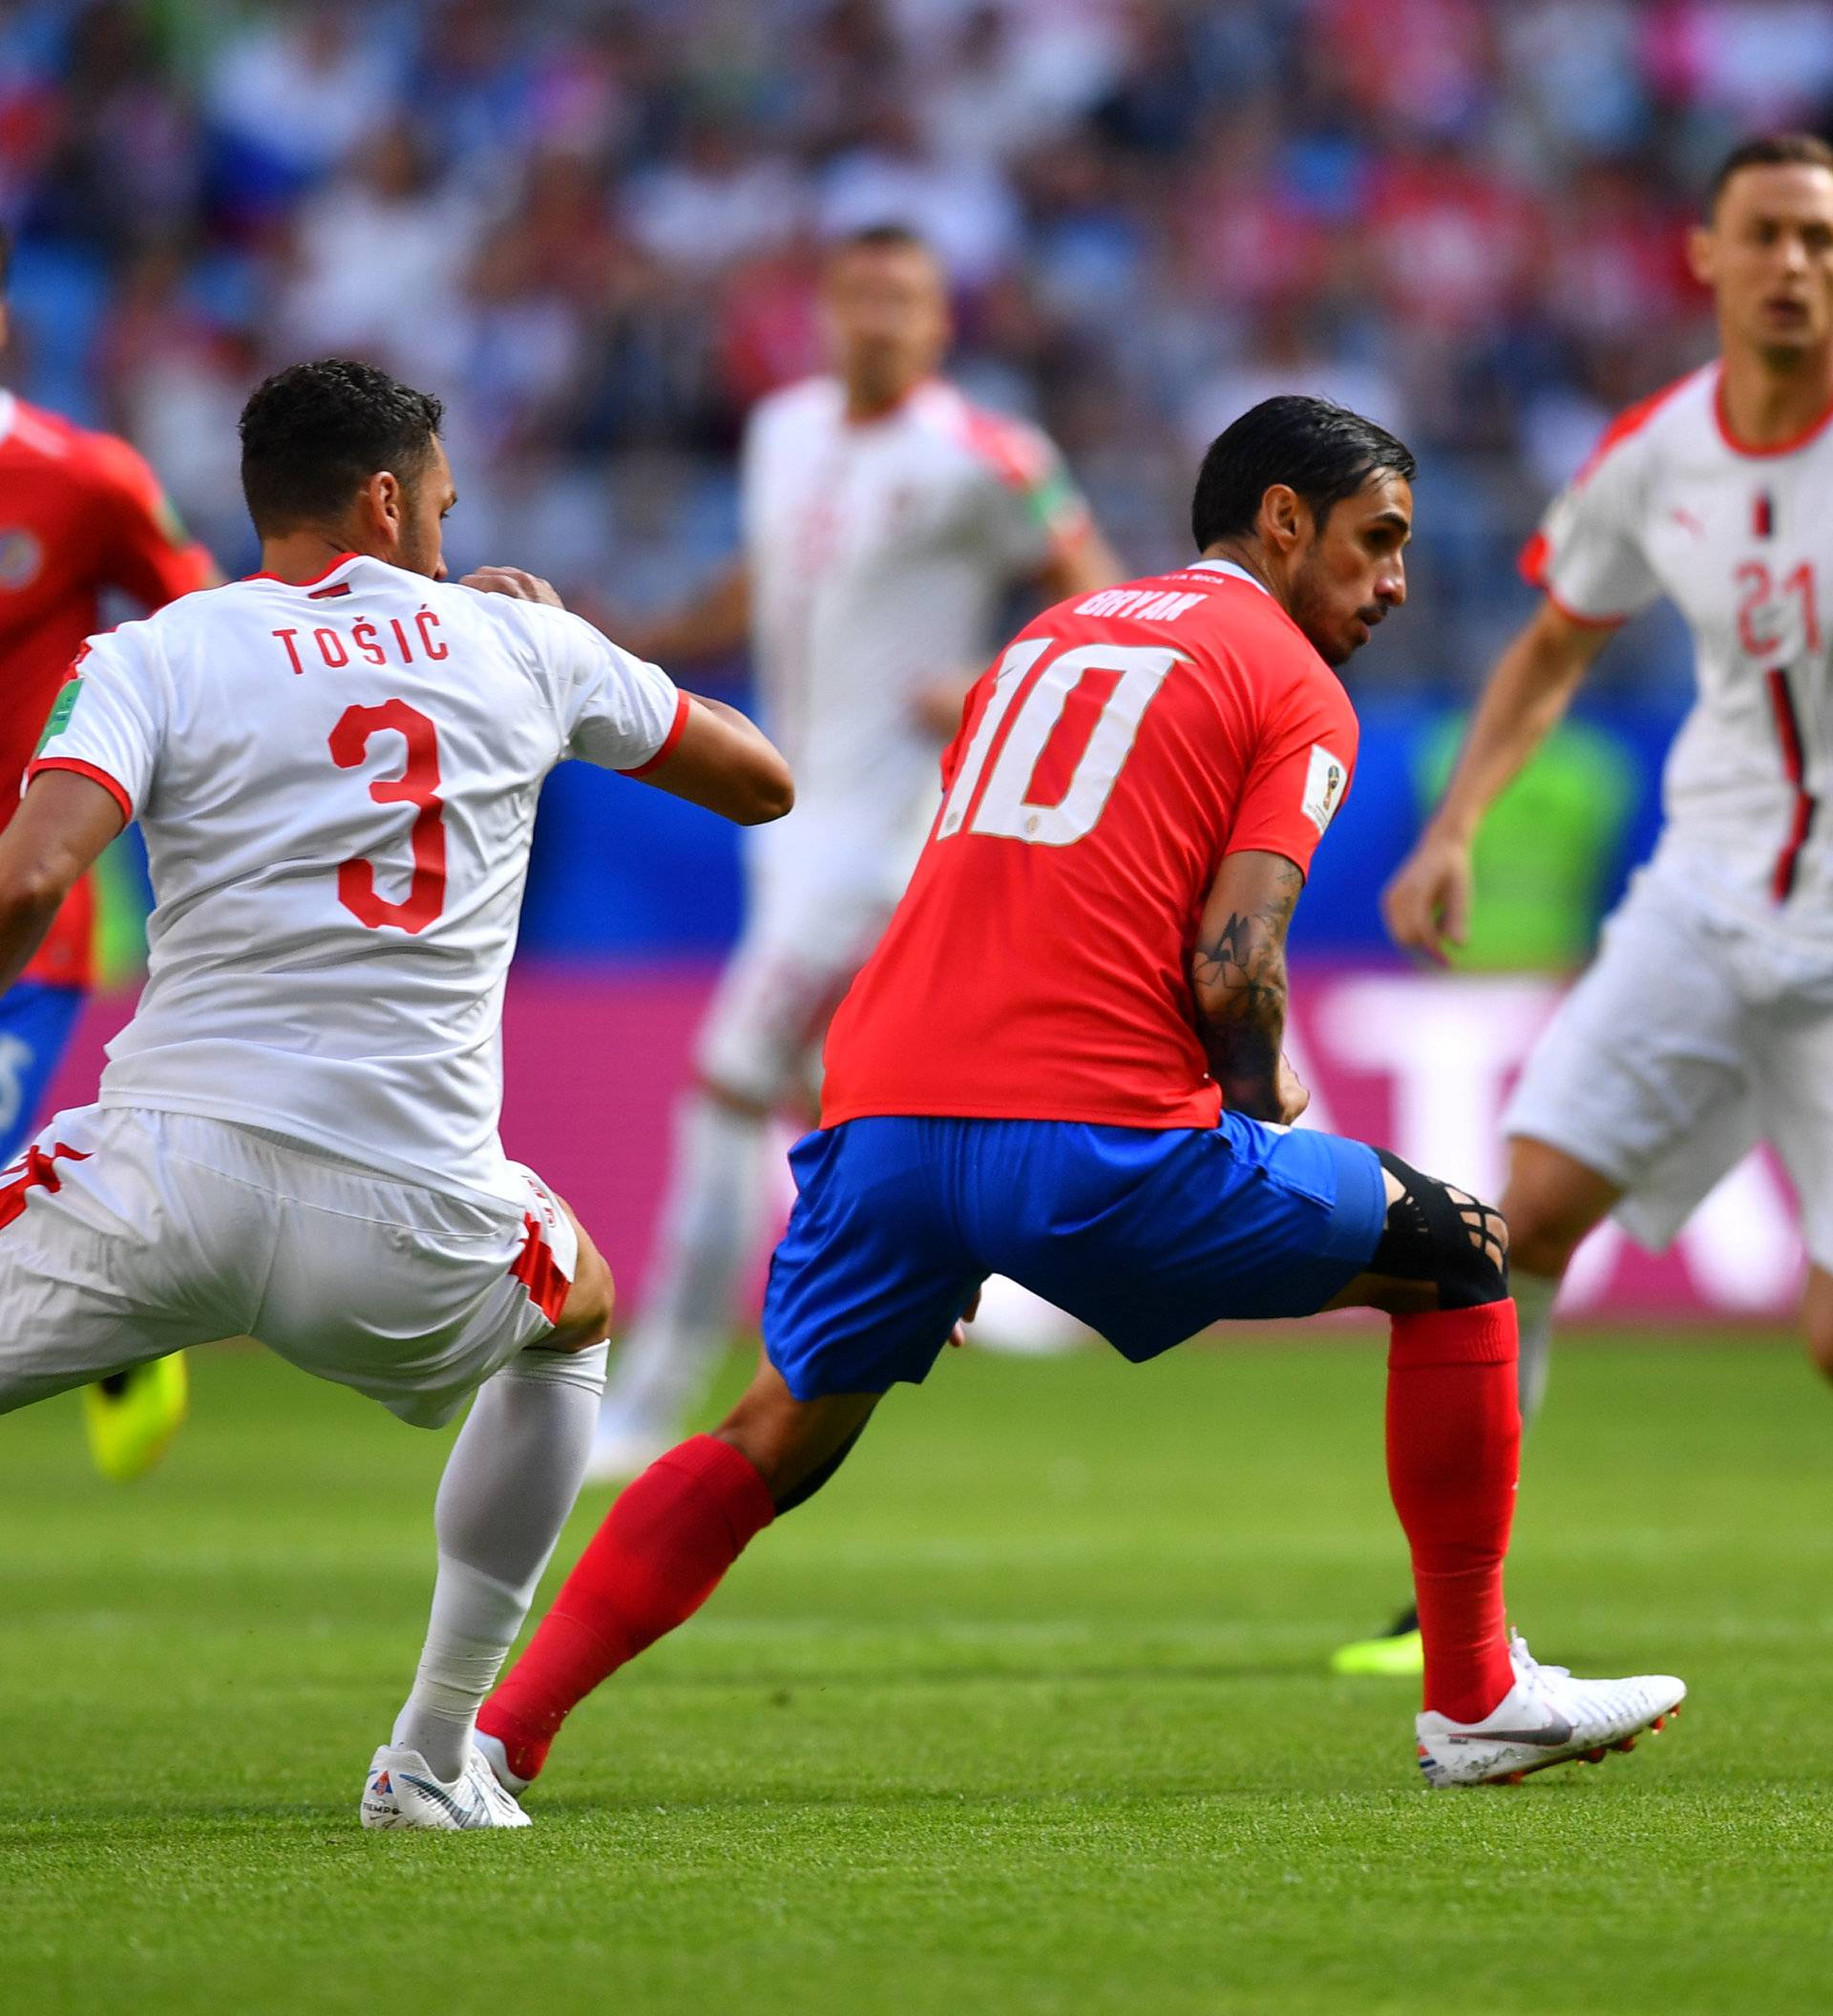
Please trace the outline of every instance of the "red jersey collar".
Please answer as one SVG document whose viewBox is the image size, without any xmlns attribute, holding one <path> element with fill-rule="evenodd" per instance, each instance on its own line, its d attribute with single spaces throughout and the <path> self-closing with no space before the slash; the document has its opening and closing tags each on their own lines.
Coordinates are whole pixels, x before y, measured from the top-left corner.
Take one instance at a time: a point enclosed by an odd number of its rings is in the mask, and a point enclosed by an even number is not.
<svg viewBox="0 0 1833 2016">
<path fill-rule="evenodd" d="M 1754 446 L 1740 441 L 1733 432 L 1725 404 L 1723 370 L 1720 367 L 1713 390 L 1713 411 L 1717 430 L 1724 444 L 1736 453 L 1746 458 L 1767 459 L 1791 453 L 1807 445 L 1833 420 L 1833 403 L 1792 436 L 1773 445 Z"/>
</svg>

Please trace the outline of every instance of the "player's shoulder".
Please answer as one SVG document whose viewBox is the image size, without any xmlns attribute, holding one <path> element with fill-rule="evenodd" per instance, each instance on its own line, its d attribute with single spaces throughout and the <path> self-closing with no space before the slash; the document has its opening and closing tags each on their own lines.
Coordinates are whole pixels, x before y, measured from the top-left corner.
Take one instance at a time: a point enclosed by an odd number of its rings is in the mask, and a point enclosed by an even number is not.
<svg viewBox="0 0 1833 2016">
<path fill-rule="evenodd" d="M 936 378 L 921 386 L 911 397 L 909 413 L 917 426 L 949 443 L 975 467 L 1009 488 L 1031 490 L 1049 477 L 1057 462 L 1057 452 L 1044 430 L 1023 417 L 980 405 L 952 382 Z"/>
<path fill-rule="evenodd" d="M 1072 642 L 1115 640 L 1164 642 L 1190 662 L 1223 672 L 1229 684 L 1266 700 L 1303 686 L 1349 703 L 1340 683 L 1293 619 L 1264 586 L 1233 562 L 1206 559 L 1068 598 L 1038 620 L 1041 627 Z"/>
<path fill-rule="evenodd" d="M 752 406 L 746 421 L 747 435 L 752 442 L 777 434 L 825 428 L 834 424 L 845 409 L 844 391 L 838 380 L 830 374 L 818 374 L 785 385 L 766 394 Z"/>
<path fill-rule="evenodd" d="M 1665 455 L 1696 448 L 1701 438 L 1716 435 L 1718 368 L 1715 363 L 1684 375 L 1621 410 L 1606 427 L 1574 477 L 1572 487 L 1579 490 L 1597 481 L 1603 472 L 1618 478 L 1658 464 Z"/>
<path fill-rule="evenodd" d="M 148 464 L 138 451 L 119 435 L 84 427 L 64 416 L 14 397 L 4 434 L 8 443 L 47 466 L 58 469 L 68 479 L 98 494 L 126 493 L 140 495 L 157 487 Z"/>
</svg>

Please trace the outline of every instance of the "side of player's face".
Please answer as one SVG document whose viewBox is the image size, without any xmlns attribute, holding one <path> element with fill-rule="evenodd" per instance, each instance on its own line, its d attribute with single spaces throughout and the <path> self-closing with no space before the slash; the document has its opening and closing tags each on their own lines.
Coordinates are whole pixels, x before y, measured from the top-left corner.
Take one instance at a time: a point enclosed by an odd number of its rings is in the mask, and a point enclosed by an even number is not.
<svg viewBox="0 0 1833 2016">
<path fill-rule="evenodd" d="M 823 294 L 835 367 L 848 385 L 874 398 L 895 398 L 934 372 L 947 349 L 952 331 L 945 284 L 934 259 L 919 247 L 854 247 L 839 253 L 830 268 Z"/>
<path fill-rule="evenodd" d="M 1690 249 L 1695 274 L 1715 292 L 1721 326 L 1728 337 L 1782 357 L 1833 341 L 1833 171 L 1809 164 L 1755 165 L 1737 172 L 1722 192 L 1711 221 L 1695 232 Z"/>
<path fill-rule="evenodd" d="M 1407 598 L 1403 552 L 1411 533 L 1414 498 L 1407 480 L 1383 471 L 1354 494 L 1336 503 L 1292 571 L 1292 616 L 1327 664 L 1341 665 L 1368 640 L 1374 627 Z"/>
<path fill-rule="evenodd" d="M 431 455 L 417 476 L 403 487 L 398 565 L 434 579 L 447 578 L 443 556 L 443 519 L 456 500 L 451 466 L 442 444 L 435 435 Z"/>
</svg>

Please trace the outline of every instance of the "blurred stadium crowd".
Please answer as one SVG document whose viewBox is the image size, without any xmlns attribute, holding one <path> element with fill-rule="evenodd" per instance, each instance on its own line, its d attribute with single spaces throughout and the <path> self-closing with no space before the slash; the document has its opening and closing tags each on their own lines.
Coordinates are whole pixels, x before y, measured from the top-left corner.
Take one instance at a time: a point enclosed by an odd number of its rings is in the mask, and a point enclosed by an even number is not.
<svg viewBox="0 0 1833 2016">
<path fill-rule="evenodd" d="M 301 353 L 360 352 L 447 396 L 463 502 L 451 539 L 456 558 L 511 557 L 637 607 L 677 595 L 732 536 L 732 449 L 748 404 L 819 359 L 813 282 L 823 234 L 895 217 L 941 247 L 959 284 L 960 374 L 986 403 L 1033 411 L 1064 443 L 1123 552 L 1143 566 L 1179 554 L 1191 460 L 1226 419 L 1272 388 L 1323 389 L 1401 430 L 1424 462 L 1416 588 L 1431 614 L 1384 637 L 1366 668 L 1440 691 L 1467 687 L 1522 607 L 1511 555 L 1549 489 L 1573 468 L 1611 411 L 1704 355 L 1708 333 L 1681 260 L 1681 229 L 1714 157 L 1759 124 L 1822 124 L 1833 100 L 1833 8 L 1817 0 L 373 0 L 261 7 L 220 0 L 0 0 L 0 212 L 19 232 L 11 381 L 29 395 L 131 434 L 156 461 L 188 516 L 233 568 L 248 555 L 235 479 L 234 416 L 254 376 Z M 1670 633 L 1644 625 L 1612 654 L 1618 682 L 1684 678 Z"/>
</svg>

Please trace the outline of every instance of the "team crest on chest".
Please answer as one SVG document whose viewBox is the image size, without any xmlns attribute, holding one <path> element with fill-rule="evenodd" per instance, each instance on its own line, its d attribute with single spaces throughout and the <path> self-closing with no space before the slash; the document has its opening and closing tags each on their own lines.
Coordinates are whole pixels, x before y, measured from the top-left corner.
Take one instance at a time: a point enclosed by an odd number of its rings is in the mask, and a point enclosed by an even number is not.
<svg viewBox="0 0 1833 2016">
<path fill-rule="evenodd" d="M 22 528 L 0 529 L 0 589 L 17 592 L 31 585 L 39 575 L 43 562 L 43 549 L 35 535 Z"/>
</svg>

